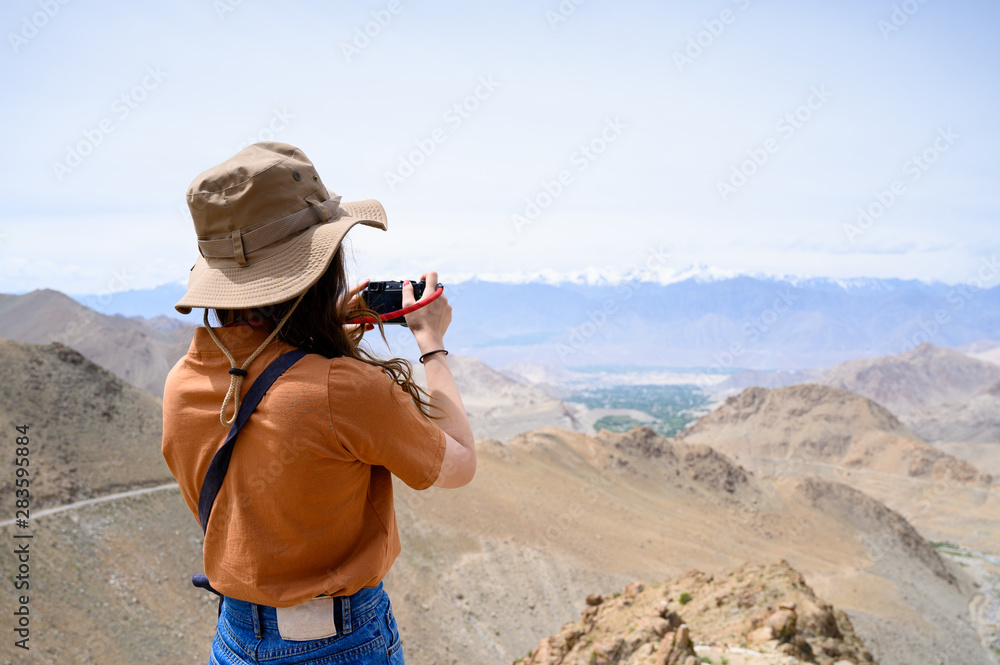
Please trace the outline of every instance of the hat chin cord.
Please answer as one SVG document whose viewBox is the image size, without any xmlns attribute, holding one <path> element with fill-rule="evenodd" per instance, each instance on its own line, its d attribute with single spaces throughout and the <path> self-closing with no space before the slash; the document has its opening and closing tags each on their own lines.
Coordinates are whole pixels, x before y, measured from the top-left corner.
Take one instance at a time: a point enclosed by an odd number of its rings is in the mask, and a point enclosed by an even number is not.
<svg viewBox="0 0 1000 665">
<path fill-rule="evenodd" d="M 219 416 L 221 424 L 226 427 L 231 426 L 236 419 L 239 412 L 241 387 L 247 373 L 246 369 L 268 345 L 273 340 L 304 297 L 304 291 L 296 300 L 293 305 L 266 339 L 240 367 L 236 368 L 236 362 L 232 354 L 223 344 L 209 324 L 208 317 L 208 308 L 205 309 L 203 319 L 204 325 L 212 339 L 228 358 L 231 368 L 229 372 L 231 377 L 229 388 L 224 399 Z M 226 413 L 230 400 L 234 401 L 234 410 L 232 418 L 227 420 Z"/>
</svg>

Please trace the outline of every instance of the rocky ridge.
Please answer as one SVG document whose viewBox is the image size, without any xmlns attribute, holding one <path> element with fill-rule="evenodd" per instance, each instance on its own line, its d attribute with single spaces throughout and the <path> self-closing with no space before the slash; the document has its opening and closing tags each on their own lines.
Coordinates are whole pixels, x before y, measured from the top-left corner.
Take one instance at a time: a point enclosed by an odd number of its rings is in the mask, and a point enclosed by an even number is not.
<svg viewBox="0 0 1000 665">
<path fill-rule="evenodd" d="M 992 484 L 992 478 L 979 472 L 976 468 L 929 445 L 884 407 L 868 398 L 844 390 L 813 384 L 800 384 L 778 389 L 751 388 L 728 398 L 721 407 L 701 419 L 677 438 L 686 443 L 705 443 L 734 458 L 760 458 L 774 460 L 790 460 L 863 469 L 918 478 L 940 480 L 958 484 L 987 486 Z"/>
<path fill-rule="evenodd" d="M 893 555 L 898 556 L 905 566 L 919 562 L 942 581 L 957 588 L 959 582 L 937 550 L 900 514 L 862 492 L 846 485 L 817 478 L 807 478 L 797 483 L 797 490 L 816 509 L 850 523 L 864 535 L 862 539 L 873 560 L 882 561 Z"/>
<path fill-rule="evenodd" d="M 814 382 L 853 392 L 873 400 L 900 416 L 937 404 L 961 401 L 977 394 L 1000 381 L 1000 366 L 959 352 L 926 343 L 897 355 L 852 360 L 833 367 Z"/>
<path fill-rule="evenodd" d="M 713 576 L 695 570 L 651 588 L 637 582 L 628 585 L 623 592 L 606 598 L 596 593 L 588 597 L 580 621 L 564 625 L 557 635 L 540 640 L 539 646 L 514 664 L 527 665 L 697 665 L 703 662 L 720 662 L 735 665 L 806 662 L 821 665 L 874 665 L 875 659 L 855 633 L 848 615 L 818 598 L 799 572 L 784 561 L 776 564 L 743 567 Z"/>
</svg>

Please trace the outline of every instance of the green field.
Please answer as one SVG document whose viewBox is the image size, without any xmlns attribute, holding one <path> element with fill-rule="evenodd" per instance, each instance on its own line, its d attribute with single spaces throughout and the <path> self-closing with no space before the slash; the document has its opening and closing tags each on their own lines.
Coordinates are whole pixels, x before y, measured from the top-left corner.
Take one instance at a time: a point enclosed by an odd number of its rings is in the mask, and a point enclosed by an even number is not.
<svg viewBox="0 0 1000 665">
<path fill-rule="evenodd" d="M 627 385 L 577 390 L 567 401 L 582 403 L 589 408 L 610 408 L 633 409 L 644 412 L 655 418 L 654 422 L 644 423 L 627 416 L 607 416 L 595 422 L 595 430 L 606 429 L 617 432 L 624 432 L 642 425 L 649 426 L 662 435 L 671 437 L 683 429 L 691 422 L 703 415 L 709 402 L 709 397 L 696 386 L 686 385 Z"/>
</svg>

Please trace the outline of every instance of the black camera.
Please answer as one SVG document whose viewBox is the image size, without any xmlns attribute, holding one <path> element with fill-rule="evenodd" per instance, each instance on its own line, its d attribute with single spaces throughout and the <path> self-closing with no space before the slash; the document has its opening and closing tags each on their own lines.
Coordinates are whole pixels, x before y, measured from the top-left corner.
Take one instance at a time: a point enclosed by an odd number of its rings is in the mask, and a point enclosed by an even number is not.
<svg viewBox="0 0 1000 665">
<path fill-rule="evenodd" d="M 403 281 L 383 281 L 381 282 L 370 282 L 366 289 L 361 292 L 361 296 L 368 307 L 380 315 L 400 310 L 404 307 L 402 303 L 403 295 Z M 426 286 L 424 281 L 409 280 L 413 287 L 415 300 L 420 300 L 424 292 Z M 406 326 L 405 316 L 399 316 L 382 322 L 386 324 L 396 324 Z"/>
</svg>

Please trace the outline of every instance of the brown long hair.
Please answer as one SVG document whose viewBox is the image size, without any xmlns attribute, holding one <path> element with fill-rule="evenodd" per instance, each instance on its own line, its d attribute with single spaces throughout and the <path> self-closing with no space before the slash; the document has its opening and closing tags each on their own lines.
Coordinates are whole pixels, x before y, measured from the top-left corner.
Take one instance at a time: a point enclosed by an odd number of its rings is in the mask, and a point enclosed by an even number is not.
<svg viewBox="0 0 1000 665">
<path fill-rule="evenodd" d="M 381 359 L 359 346 L 364 333 L 364 326 L 357 326 L 352 332 L 344 326 L 346 320 L 366 316 L 375 317 L 381 338 L 385 340 L 384 329 L 376 314 L 358 298 L 355 307 L 344 313 L 339 310 L 338 301 L 348 290 L 348 282 L 341 248 L 338 248 L 328 268 L 314 285 L 305 292 L 301 301 L 278 333 L 277 338 L 288 344 L 328 358 L 348 357 L 380 368 L 409 395 L 424 416 L 432 418 L 429 396 L 412 378 L 412 368 L 409 362 L 402 358 Z M 272 331 L 294 305 L 296 298 L 278 304 L 252 309 L 250 319 L 254 322 L 262 321 Z M 240 312 L 236 310 L 213 310 L 221 324 L 233 323 Z"/>
</svg>

